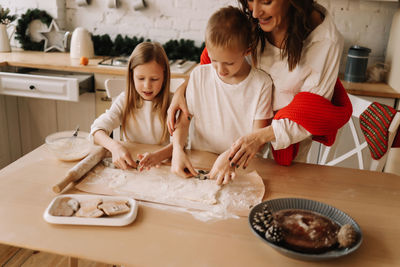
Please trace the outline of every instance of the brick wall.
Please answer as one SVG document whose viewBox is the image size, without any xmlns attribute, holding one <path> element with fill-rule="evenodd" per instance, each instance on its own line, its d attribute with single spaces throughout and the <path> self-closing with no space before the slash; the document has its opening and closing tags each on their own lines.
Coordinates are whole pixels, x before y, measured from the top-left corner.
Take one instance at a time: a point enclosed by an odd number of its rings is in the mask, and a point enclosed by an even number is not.
<svg viewBox="0 0 400 267">
<path fill-rule="evenodd" d="M 148 6 L 145 10 L 135 11 L 131 0 L 119 0 L 120 6 L 116 9 L 107 8 L 107 0 L 91 0 L 89 6 L 79 7 L 74 0 L 0 0 L 2 6 L 10 7 L 13 13 L 21 14 L 25 12 L 27 8 L 39 8 L 45 10 L 57 19 L 59 26 L 70 31 L 79 26 L 83 26 L 94 34 L 108 34 L 114 38 L 118 33 L 125 35 L 143 37 L 158 41 L 162 43 L 170 39 L 194 39 L 198 45 L 203 41 L 204 29 L 208 18 L 214 11 L 223 6 L 230 5 L 236 5 L 236 0 L 146 0 Z M 345 58 L 349 47 L 356 44 L 371 48 L 370 63 L 384 59 L 386 47 L 393 15 L 399 3 L 393 2 L 365 1 L 361 0 L 318 0 L 318 2 L 327 8 L 333 16 L 338 28 L 345 38 L 345 43 L 341 71 L 344 71 Z"/>
</svg>

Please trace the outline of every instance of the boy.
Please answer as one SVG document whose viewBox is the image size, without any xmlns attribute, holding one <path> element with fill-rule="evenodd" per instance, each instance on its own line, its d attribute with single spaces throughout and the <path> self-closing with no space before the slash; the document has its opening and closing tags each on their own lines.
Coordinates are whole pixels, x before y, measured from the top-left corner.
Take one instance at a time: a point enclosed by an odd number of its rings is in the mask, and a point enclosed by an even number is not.
<svg viewBox="0 0 400 267">
<path fill-rule="evenodd" d="M 193 149 L 203 150 L 220 154 L 214 164 L 210 173 L 210 179 L 216 179 L 218 184 L 225 184 L 235 178 L 235 167 L 230 165 L 228 157 L 230 147 L 236 139 L 257 129 L 267 126 L 268 120 L 273 117 L 271 102 L 272 82 L 269 76 L 263 72 L 254 68 L 247 62 L 246 57 L 250 52 L 252 42 L 251 25 L 245 14 L 238 9 L 230 6 L 222 9 L 213 14 L 207 24 L 205 40 L 211 64 L 198 66 L 191 73 L 186 92 L 186 99 L 189 111 L 194 115 L 189 129 L 190 120 L 180 119 L 174 132 L 171 171 L 183 177 L 188 177 L 197 174 L 184 151 L 185 142 L 188 136 Z"/>
</svg>

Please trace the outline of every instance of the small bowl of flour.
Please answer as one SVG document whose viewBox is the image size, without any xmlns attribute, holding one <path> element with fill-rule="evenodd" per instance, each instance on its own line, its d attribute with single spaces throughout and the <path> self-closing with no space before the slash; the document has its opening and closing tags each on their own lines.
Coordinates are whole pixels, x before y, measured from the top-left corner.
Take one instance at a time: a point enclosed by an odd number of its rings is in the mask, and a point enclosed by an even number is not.
<svg viewBox="0 0 400 267">
<path fill-rule="evenodd" d="M 79 131 L 77 136 L 73 136 L 74 131 L 64 131 L 60 132 L 54 133 L 46 137 L 45 142 L 47 147 L 59 160 L 66 161 L 76 161 L 81 159 L 85 157 L 91 151 L 92 145 L 88 137 L 90 133 Z"/>
</svg>

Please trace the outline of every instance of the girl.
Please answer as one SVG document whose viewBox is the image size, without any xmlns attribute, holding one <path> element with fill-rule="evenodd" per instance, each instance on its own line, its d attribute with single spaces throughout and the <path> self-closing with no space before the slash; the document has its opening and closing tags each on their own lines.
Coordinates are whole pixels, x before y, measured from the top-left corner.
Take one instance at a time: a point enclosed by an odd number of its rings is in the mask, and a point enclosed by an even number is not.
<svg viewBox="0 0 400 267">
<path fill-rule="evenodd" d="M 142 169 L 156 166 L 163 160 L 169 157 L 172 152 L 172 144 L 168 145 L 157 151 L 152 153 L 146 153 L 138 156 L 140 160 L 138 167 L 137 164 L 123 144 L 109 137 L 113 129 L 121 126 L 124 139 L 134 142 L 148 144 L 165 144 L 168 140 L 168 131 L 166 125 L 166 118 L 169 101 L 170 75 L 170 70 L 167 56 L 164 50 L 160 44 L 152 42 L 144 42 L 136 46 L 130 57 L 128 66 L 127 79 L 127 84 L 125 92 L 121 93 L 113 103 L 110 109 L 96 119 L 91 127 L 91 134 L 95 143 L 104 147 L 112 153 L 112 160 L 115 166 L 122 169 L 126 169 L 130 167 Z"/>
</svg>

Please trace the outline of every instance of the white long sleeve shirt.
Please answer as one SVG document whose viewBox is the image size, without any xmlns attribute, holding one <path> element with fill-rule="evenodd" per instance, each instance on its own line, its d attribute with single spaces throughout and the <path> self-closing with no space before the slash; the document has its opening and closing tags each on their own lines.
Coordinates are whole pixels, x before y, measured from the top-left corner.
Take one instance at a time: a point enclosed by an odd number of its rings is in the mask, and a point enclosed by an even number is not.
<svg viewBox="0 0 400 267">
<path fill-rule="evenodd" d="M 318 5 L 317 7 L 325 16 L 323 22 L 313 30 L 304 42 L 301 59 L 299 63 L 293 71 L 289 71 L 286 57 L 281 60 L 280 53 L 280 49 L 267 42 L 264 50 L 258 58 L 258 67 L 268 73 L 272 79 L 275 87 L 273 95 L 273 110 L 277 111 L 286 106 L 291 102 L 296 94 L 300 92 L 310 92 L 320 95 L 329 100 L 332 98 L 334 88 L 338 75 L 340 61 L 343 48 L 343 38 L 334 23 L 332 18 L 323 7 Z M 271 145 L 276 149 L 283 149 L 290 145 L 310 138 L 311 134 L 300 125 L 287 119 L 282 119 L 278 120 L 273 120 L 272 125 L 276 139 Z"/>
<path fill-rule="evenodd" d="M 146 144 L 159 144 L 163 129 L 162 125 L 157 114 L 153 112 L 153 101 L 143 101 L 143 106 L 135 112 L 135 120 L 131 119 L 127 122 L 125 140 L 127 139 L 131 141 Z M 125 98 L 125 94 L 123 91 L 115 100 L 109 110 L 108 110 L 97 118 L 92 125 L 90 134 L 91 138 L 95 132 L 99 130 L 105 131 L 108 135 L 115 129 L 121 125 L 122 113 L 124 106 Z"/>
</svg>

